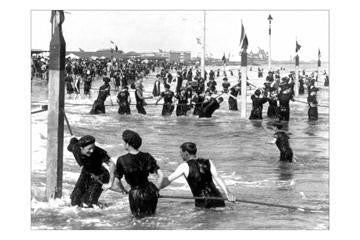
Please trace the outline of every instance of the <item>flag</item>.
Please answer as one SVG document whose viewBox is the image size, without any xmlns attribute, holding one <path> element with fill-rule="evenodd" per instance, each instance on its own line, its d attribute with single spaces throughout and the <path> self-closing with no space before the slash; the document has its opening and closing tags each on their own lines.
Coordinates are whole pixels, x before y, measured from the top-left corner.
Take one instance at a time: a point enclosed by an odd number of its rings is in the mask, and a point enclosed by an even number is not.
<svg viewBox="0 0 360 240">
<path fill-rule="evenodd" d="M 164 51 L 161 49 L 159 49 L 159 52 L 162 53 Z"/>
<path fill-rule="evenodd" d="M 118 47 L 119 46 L 115 45 L 115 51 L 118 52 Z"/>
<path fill-rule="evenodd" d="M 64 11 L 62 10 L 52 10 L 51 13 L 50 23 L 52 24 L 52 31 L 54 31 L 56 27 L 57 26 L 61 25 L 64 21 L 65 17 L 64 16 Z"/>
<path fill-rule="evenodd" d="M 83 49 L 79 48 L 80 53 L 81 52 L 85 52 Z"/>
<path fill-rule="evenodd" d="M 321 53 L 319 48 L 318 51 L 318 67 L 321 67 L 321 59 L 320 61 Z"/>
<path fill-rule="evenodd" d="M 57 22 L 57 24 L 62 23 L 64 20 L 64 11 L 62 10 L 52 10 L 51 13 L 50 23 L 53 23 L 54 19 L 57 14 L 55 13 L 59 12 L 59 19 L 57 19 L 61 21 Z"/>
<path fill-rule="evenodd" d="M 222 58 L 222 60 L 225 64 L 226 62 L 225 52 Z"/>
<path fill-rule="evenodd" d="M 246 51 L 248 47 L 248 39 L 246 34 L 245 31 L 243 24 L 242 23 L 241 32 L 240 41 L 241 53 L 240 51 L 241 57 L 241 66 L 247 66 L 247 53 Z"/>
<path fill-rule="evenodd" d="M 245 30 L 243 25 L 242 23 L 241 32 L 240 41 L 239 46 L 242 46 L 243 41 L 245 37 Z"/>
<path fill-rule="evenodd" d="M 296 40 L 296 47 L 295 52 L 298 52 L 300 50 L 301 46 L 301 44 L 300 46 Z"/>
<path fill-rule="evenodd" d="M 197 42 L 197 44 L 201 45 L 201 43 L 200 38 L 196 38 Z"/>
<path fill-rule="evenodd" d="M 246 51 L 248 47 L 248 39 L 246 33 L 241 47 L 241 48 Z"/>
<path fill-rule="evenodd" d="M 112 41 L 109 42 L 112 44 L 114 44 L 114 42 Z"/>
</svg>

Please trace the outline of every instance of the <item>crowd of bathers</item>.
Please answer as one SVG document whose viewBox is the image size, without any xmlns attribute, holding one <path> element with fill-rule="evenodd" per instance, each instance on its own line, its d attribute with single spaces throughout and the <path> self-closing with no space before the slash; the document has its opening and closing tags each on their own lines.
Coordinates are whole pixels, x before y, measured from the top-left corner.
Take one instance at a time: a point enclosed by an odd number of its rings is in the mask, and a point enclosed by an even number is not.
<svg viewBox="0 0 360 240">
<path fill-rule="evenodd" d="M 238 98 L 241 94 L 241 84 L 242 78 L 240 70 L 229 69 L 225 71 L 218 68 L 202 74 L 199 66 L 180 63 L 175 63 L 152 61 L 111 59 L 75 59 L 67 58 L 65 65 L 65 75 L 66 93 L 69 98 L 77 99 L 80 95 L 80 88 L 82 84 L 84 97 L 91 98 L 92 86 L 95 79 L 102 79 L 104 83 L 98 89 L 98 95 L 92 106 L 90 113 L 95 114 L 105 113 L 105 100 L 115 91 L 119 114 L 131 114 L 131 99 L 129 89 L 134 89 L 134 94 L 136 109 L 139 114 L 146 114 L 146 99 L 156 98 L 155 105 L 163 99 L 161 115 L 166 116 L 171 116 L 175 110 L 176 116 L 193 115 L 210 118 L 217 108 L 218 110 L 226 95 L 230 111 L 238 111 Z M 262 119 L 263 105 L 268 102 L 267 117 L 285 121 L 290 121 L 290 101 L 294 101 L 295 85 L 295 71 L 287 75 L 283 74 L 285 67 L 277 70 L 268 72 L 263 87 L 256 87 L 247 80 L 247 87 L 256 91 L 251 95 L 252 105 L 249 120 Z M 318 114 L 317 108 L 318 102 L 316 96 L 319 89 L 316 85 L 318 76 L 315 71 L 307 75 L 304 69 L 299 75 L 298 84 L 298 91 L 299 95 L 305 94 L 305 88 L 308 94 L 307 102 L 309 107 L 308 116 L 310 120 L 318 120 Z M 47 66 L 46 59 L 40 58 L 33 58 L 33 68 L 39 70 L 46 79 Z M 151 96 L 145 96 L 143 81 L 148 81 L 151 74 L 156 76 Z M 329 86 L 329 76 L 324 71 L 324 86 Z M 258 78 L 262 78 L 264 70 L 257 67 Z M 236 83 L 231 85 L 227 76 L 238 79 Z M 222 85 L 218 86 L 217 80 L 222 77 Z M 254 70 L 250 67 L 250 71 Z"/>
</svg>

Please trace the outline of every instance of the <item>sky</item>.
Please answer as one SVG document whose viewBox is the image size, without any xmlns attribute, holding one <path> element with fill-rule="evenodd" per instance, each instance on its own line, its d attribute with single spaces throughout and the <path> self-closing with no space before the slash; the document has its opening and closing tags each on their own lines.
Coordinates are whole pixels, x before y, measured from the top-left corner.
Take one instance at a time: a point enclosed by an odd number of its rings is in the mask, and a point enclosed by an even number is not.
<svg viewBox="0 0 360 240">
<path fill-rule="evenodd" d="M 139 52 L 152 52 L 161 49 L 165 51 L 191 51 L 192 57 L 199 56 L 202 50 L 195 38 L 200 38 L 203 43 L 204 11 L 66 11 L 63 27 L 63 32 L 68 50 L 78 51 L 80 48 L 86 51 L 93 51 L 111 47 L 111 40 L 124 52 L 134 51 Z M 328 61 L 329 37 L 329 21 L 328 11 L 206 11 L 205 17 L 206 35 L 206 55 L 221 59 L 223 54 L 230 55 L 231 60 L 239 60 L 241 25 L 243 23 L 249 42 L 248 52 L 252 51 L 257 52 L 259 47 L 267 51 L 269 50 L 269 37 L 268 30 L 269 26 L 268 15 L 272 16 L 271 54 L 273 60 L 288 60 L 295 55 L 295 47 L 296 39 L 302 47 L 299 52 L 300 60 L 308 61 L 317 59 L 318 49 L 320 49 L 322 61 Z M 50 11 L 31 11 L 31 48 L 48 50 L 51 36 Z"/>
</svg>

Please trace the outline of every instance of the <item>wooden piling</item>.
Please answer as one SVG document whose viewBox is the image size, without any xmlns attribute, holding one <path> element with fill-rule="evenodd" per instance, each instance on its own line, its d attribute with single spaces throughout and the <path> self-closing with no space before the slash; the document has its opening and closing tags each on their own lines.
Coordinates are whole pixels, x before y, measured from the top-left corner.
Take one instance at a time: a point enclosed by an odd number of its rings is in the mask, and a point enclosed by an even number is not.
<svg viewBox="0 0 360 240">
<path fill-rule="evenodd" d="M 52 26 L 54 30 L 50 44 L 49 69 L 48 96 L 48 119 L 47 142 L 46 177 L 46 196 L 48 201 L 55 198 L 61 198 L 62 194 L 63 161 L 63 147 L 64 125 L 64 77 L 66 44 L 62 34 L 62 30 L 61 25 L 64 19 L 63 11 L 57 10 L 52 11 Z"/>
</svg>

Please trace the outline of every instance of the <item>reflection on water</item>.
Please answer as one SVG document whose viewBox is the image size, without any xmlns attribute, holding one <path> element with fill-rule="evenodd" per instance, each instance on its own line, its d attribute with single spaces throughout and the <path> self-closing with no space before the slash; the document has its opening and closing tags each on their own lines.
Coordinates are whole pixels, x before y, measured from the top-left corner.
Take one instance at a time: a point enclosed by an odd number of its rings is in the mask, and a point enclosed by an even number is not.
<svg viewBox="0 0 360 240">
<path fill-rule="evenodd" d="M 212 159 L 224 181 L 235 195 L 242 199 L 323 209 L 327 209 L 329 197 L 328 190 L 328 108 L 319 108 L 319 121 L 310 123 L 307 119 L 307 105 L 292 101 L 290 122 L 284 125 L 283 129 L 290 132 L 290 145 L 294 152 L 295 163 L 279 163 L 279 151 L 275 144 L 266 144 L 273 139 L 273 120 L 266 118 L 267 105 L 264 106 L 263 121 L 251 121 L 240 118 L 240 111 L 229 111 L 226 99 L 211 119 L 199 119 L 194 116 L 178 117 L 174 115 L 165 118 L 161 116 L 161 107 L 147 105 L 148 116 L 137 115 L 135 107 L 131 106 L 132 116 L 121 116 L 117 114 L 117 107 L 108 106 L 105 115 L 89 115 L 90 107 L 66 105 L 66 113 L 74 133 L 78 136 L 90 134 L 95 136 L 98 144 L 106 149 L 111 156 L 115 158 L 125 153 L 121 138 L 122 131 L 126 129 L 135 129 L 143 138 L 142 151 L 149 152 L 155 157 L 166 175 L 170 174 L 182 161 L 179 154 L 179 146 L 187 140 L 197 143 L 199 156 Z M 196 209 L 192 200 L 159 199 L 156 216 L 138 220 L 131 217 L 127 197 L 118 193 L 108 191 L 103 193 L 99 200 L 109 205 L 106 209 L 81 209 L 70 206 L 69 196 L 79 175 L 79 168 L 70 152 L 64 151 L 64 165 L 63 198 L 52 204 L 44 202 L 46 157 L 47 113 L 32 115 L 32 191 L 31 220 L 33 229 L 328 229 L 328 211 L 312 213 L 241 203 L 228 203 L 225 208 L 212 210 Z M 191 192 L 185 180 L 181 178 L 160 192 L 164 195 L 190 196 Z M 33 81 L 32 98 L 34 102 L 46 99 L 46 87 Z M 328 104 L 328 89 L 322 87 L 319 93 L 319 103 Z M 145 89 L 151 89 L 154 76 L 149 80 L 145 80 Z M 70 139 L 67 129 L 65 129 L 65 147 Z M 79 102 L 91 103 L 91 100 L 79 100 Z M 230 78 L 230 83 L 237 81 Z M 247 109 L 251 108 L 250 100 Z M 219 77 L 218 86 L 222 82 Z"/>
<path fill-rule="evenodd" d="M 293 174 L 293 165 L 296 163 L 280 162 L 279 163 L 279 180 L 282 181 L 287 181 L 292 180 Z"/>
</svg>

